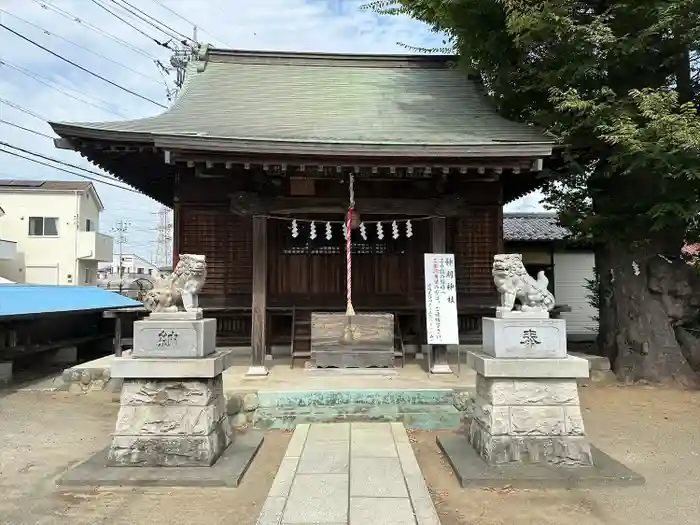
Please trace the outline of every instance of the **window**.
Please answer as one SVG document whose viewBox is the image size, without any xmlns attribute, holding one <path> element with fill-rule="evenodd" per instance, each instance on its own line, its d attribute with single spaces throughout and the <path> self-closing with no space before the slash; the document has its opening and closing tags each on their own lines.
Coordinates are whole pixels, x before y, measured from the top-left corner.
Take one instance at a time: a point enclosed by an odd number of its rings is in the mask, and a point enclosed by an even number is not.
<svg viewBox="0 0 700 525">
<path fill-rule="evenodd" d="M 85 284 L 90 284 L 92 280 L 92 273 L 90 268 L 85 268 Z"/>
<path fill-rule="evenodd" d="M 86 219 L 85 222 L 85 231 L 88 232 L 92 232 L 93 230 L 93 223 L 91 219 Z"/>
<path fill-rule="evenodd" d="M 144 274 L 144 268 L 140 267 L 138 267 L 137 270 L 137 274 Z"/>
<path fill-rule="evenodd" d="M 58 236 L 58 218 L 52 217 L 29 217 L 29 236 Z"/>
</svg>

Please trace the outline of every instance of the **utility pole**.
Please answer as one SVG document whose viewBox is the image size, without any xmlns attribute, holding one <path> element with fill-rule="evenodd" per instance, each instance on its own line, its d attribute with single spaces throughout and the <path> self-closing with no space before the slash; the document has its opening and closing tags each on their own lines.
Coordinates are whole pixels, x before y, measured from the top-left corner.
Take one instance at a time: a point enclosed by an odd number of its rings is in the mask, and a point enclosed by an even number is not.
<svg viewBox="0 0 700 525">
<path fill-rule="evenodd" d="M 170 64 L 175 71 L 176 75 L 175 82 L 175 88 L 172 93 L 168 92 L 171 96 L 175 96 L 178 89 L 183 86 L 187 64 L 192 60 L 198 60 L 200 45 L 198 41 L 198 33 L 197 26 L 193 25 L 193 36 L 192 43 L 183 42 L 175 44 L 175 49 L 170 59 Z"/>
<path fill-rule="evenodd" d="M 158 235 L 156 257 L 156 265 L 171 265 L 172 247 L 172 230 L 173 224 L 170 218 L 170 209 L 163 205 L 158 212 L 159 218 L 157 229 Z"/>
<path fill-rule="evenodd" d="M 115 235 L 115 239 L 119 246 L 119 251 L 118 272 L 120 281 L 119 282 L 119 293 L 123 295 L 123 289 L 124 283 L 123 278 L 124 274 L 123 259 L 123 247 L 127 240 L 126 234 L 130 226 L 128 221 L 119 220 L 112 229 L 112 231 Z"/>
</svg>

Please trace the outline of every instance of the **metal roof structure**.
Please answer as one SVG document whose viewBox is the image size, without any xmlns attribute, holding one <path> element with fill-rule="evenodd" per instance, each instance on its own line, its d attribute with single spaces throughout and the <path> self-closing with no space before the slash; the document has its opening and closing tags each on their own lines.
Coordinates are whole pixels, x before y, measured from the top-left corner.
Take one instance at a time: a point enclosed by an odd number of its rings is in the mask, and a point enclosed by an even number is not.
<svg viewBox="0 0 700 525">
<path fill-rule="evenodd" d="M 140 302 L 124 297 L 116 293 L 103 290 L 97 287 L 87 286 L 69 286 L 18 284 L 0 284 L 0 318 L 58 313 L 78 312 L 137 307 L 142 306 Z"/>
<path fill-rule="evenodd" d="M 534 127 L 502 118 L 489 103 L 478 82 L 453 66 L 454 57 L 430 55 L 353 55 L 222 50 L 204 47 L 198 60 L 188 64 L 184 83 L 176 100 L 168 110 L 154 117 L 114 122 L 82 123 L 50 123 L 58 135 L 141 141 L 148 139 L 157 147 L 175 147 L 185 144 L 196 149 L 237 148 L 247 153 L 272 153 L 448 157 L 483 156 L 548 156 L 555 142 Z"/>
<path fill-rule="evenodd" d="M 570 234 L 569 230 L 559 225 L 556 215 L 552 213 L 505 213 L 503 222 L 504 240 L 507 242 L 541 242 L 558 241 L 566 239 Z"/>
</svg>

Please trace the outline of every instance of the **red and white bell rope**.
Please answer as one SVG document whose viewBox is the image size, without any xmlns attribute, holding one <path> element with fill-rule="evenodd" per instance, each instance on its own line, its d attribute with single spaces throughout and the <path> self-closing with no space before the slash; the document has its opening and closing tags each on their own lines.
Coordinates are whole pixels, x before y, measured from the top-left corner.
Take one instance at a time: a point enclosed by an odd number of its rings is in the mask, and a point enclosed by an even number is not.
<svg viewBox="0 0 700 525">
<path fill-rule="evenodd" d="M 352 254 L 351 256 L 352 247 L 351 243 L 352 237 L 351 233 L 352 229 L 352 216 L 355 204 L 354 195 L 354 175 L 350 173 L 349 188 L 349 205 L 346 218 L 346 274 L 347 294 L 346 299 L 347 303 L 346 312 L 347 317 L 355 314 L 352 302 Z"/>
</svg>

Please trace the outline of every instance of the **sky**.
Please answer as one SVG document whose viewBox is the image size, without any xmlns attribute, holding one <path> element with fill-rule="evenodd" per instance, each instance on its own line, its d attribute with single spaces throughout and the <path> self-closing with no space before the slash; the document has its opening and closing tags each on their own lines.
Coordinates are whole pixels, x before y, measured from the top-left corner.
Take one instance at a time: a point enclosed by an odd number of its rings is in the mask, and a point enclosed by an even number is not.
<svg viewBox="0 0 700 525">
<path fill-rule="evenodd" d="M 154 116 L 164 110 L 156 104 L 168 105 L 167 88 L 174 88 L 174 73 L 161 73 L 156 61 L 168 66 L 172 52 L 154 41 L 166 42 L 170 38 L 117 7 L 125 0 L 1 0 L 0 5 L 0 23 L 73 62 L 152 101 L 138 97 L 105 82 L 43 50 L 0 27 L 0 141 L 93 170 L 100 170 L 75 152 L 56 149 L 51 138 L 55 136 L 46 121 L 98 122 Z M 408 53 L 400 42 L 419 47 L 438 47 L 442 40 L 421 23 L 406 17 L 383 17 L 359 8 L 360 0 L 127 0 L 130 4 L 182 34 L 191 36 L 196 24 L 198 40 L 220 47 L 259 50 L 366 53 Z M 106 208 L 101 218 L 100 231 L 107 234 L 120 221 L 130 221 L 124 251 L 150 259 L 156 257 L 158 215 L 160 204 L 143 195 L 96 182 L 96 188 Z M 71 180 L 78 177 L 4 153 L 0 145 L 0 178 Z M 509 205 L 507 211 L 540 211 L 540 194 L 534 193 Z M 141 30 L 145 35 L 115 17 L 97 4 L 102 5 Z M 1 121 L 9 122 L 36 132 L 22 130 Z M 124 185 L 109 177 L 118 186 Z"/>
</svg>

